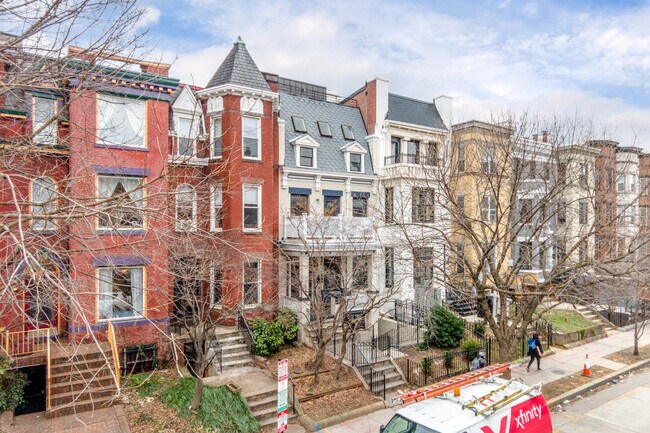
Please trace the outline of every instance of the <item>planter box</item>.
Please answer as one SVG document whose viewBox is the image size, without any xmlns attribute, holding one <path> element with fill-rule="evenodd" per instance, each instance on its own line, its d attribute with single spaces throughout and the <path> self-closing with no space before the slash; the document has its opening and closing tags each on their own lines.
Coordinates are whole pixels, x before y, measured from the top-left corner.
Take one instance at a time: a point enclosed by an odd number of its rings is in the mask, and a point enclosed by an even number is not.
<svg viewBox="0 0 650 433">
<path fill-rule="evenodd" d="M 594 326 L 586 329 L 567 333 L 562 333 L 553 331 L 553 345 L 564 346 L 571 343 L 584 340 L 585 338 L 592 337 L 599 335 L 604 334 L 604 328 L 605 326 L 601 324 L 601 325 Z"/>
</svg>

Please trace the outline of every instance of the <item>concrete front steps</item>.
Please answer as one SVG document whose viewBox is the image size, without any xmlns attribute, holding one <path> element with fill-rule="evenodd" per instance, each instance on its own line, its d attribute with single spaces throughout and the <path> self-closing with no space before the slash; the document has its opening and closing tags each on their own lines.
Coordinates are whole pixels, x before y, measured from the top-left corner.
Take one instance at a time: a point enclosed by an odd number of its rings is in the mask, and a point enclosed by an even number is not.
<svg viewBox="0 0 650 433">
<path fill-rule="evenodd" d="M 50 370 L 50 406 L 46 413 L 46 418 L 51 418 L 78 413 L 111 406 L 115 402 L 118 391 L 113 375 L 114 363 L 111 349 L 109 343 L 102 343 L 98 345 L 93 343 L 76 346 L 66 346 L 52 351 Z"/>
<path fill-rule="evenodd" d="M 216 338 L 222 350 L 221 363 L 221 368 L 219 368 L 218 361 L 215 360 L 215 369 L 221 373 L 228 373 L 242 368 L 248 365 L 252 362 L 252 358 L 247 340 L 240 330 L 235 327 L 225 327 L 221 326 L 215 329 Z"/>
<path fill-rule="evenodd" d="M 612 331 L 616 330 L 616 327 L 612 323 L 608 321 L 603 318 L 589 307 L 580 305 L 576 305 L 576 311 L 589 320 L 598 325 L 603 325 L 604 333 L 607 335 Z"/>
<path fill-rule="evenodd" d="M 390 358 L 381 358 L 372 364 L 372 369 L 376 372 L 382 373 L 385 378 L 385 390 L 386 396 L 395 393 L 397 389 L 405 387 L 407 384 L 400 373 L 396 368 Z M 370 385 L 370 374 L 365 372 L 370 370 L 362 369 L 358 369 L 367 385 Z M 383 384 L 379 385 L 383 388 Z"/>
<path fill-rule="evenodd" d="M 273 425 L 277 424 L 277 389 L 268 390 L 257 391 L 244 395 L 244 396 L 253 415 L 260 423 L 261 427 Z M 289 420 L 296 416 L 292 412 L 291 404 L 289 404 Z"/>
</svg>

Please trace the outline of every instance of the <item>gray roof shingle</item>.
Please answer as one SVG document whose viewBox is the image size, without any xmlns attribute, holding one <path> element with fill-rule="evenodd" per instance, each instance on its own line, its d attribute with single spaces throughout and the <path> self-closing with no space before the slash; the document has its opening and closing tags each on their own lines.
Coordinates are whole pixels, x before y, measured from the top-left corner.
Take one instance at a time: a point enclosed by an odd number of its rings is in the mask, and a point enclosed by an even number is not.
<svg viewBox="0 0 650 433">
<path fill-rule="evenodd" d="M 244 43 L 239 36 L 233 47 L 206 86 L 206 88 L 214 87 L 226 84 L 233 84 L 250 88 L 269 91 L 271 90 L 263 76 L 248 51 Z"/>
<path fill-rule="evenodd" d="M 447 130 L 441 117 L 434 103 L 432 102 L 427 102 L 389 93 L 388 98 L 388 112 L 387 119 L 426 127 Z"/>
<path fill-rule="evenodd" d="M 285 146 L 285 166 L 289 168 L 296 168 L 295 147 L 290 141 L 307 133 L 301 132 L 295 132 L 291 116 L 298 116 L 304 119 L 308 134 L 320 144 L 317 153 L 317 168 L 314 172 L 348 173 L 344 154 L 340 148 L 354 141 L 344 139 L 341 125 L 351 125 L 356 140 L 367 152 L 364 163 L 364 174 L 373 174 L 370 150 L 365 138 L 367 133 L 359 108 L 321 101 L 280 93 L 280 118 L 286 121 Z M 332 137 L 321 136 L 318 126 L 317 121 L 329 121 Z"/>
</svg>

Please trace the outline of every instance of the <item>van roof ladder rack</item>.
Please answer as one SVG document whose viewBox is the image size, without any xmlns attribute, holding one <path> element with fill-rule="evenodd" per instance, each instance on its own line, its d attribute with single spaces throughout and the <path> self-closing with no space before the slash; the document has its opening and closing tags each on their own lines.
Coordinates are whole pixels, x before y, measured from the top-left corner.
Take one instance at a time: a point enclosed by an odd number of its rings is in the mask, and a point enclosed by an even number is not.
<svg viewBox="0 0 650 433">
<path fill-rule="evenodd" d="M 489 366 L 450 378 L 440 382 L 403 394 L 393 399 L 393 403 L 407 404 L 421 401 L 441 395 L 452 390 L 457 387 L 461 387 L 467 385 L 477 382 L 483 379 L 490 378 L 506 371 L 510 368 L 510 364 L 494 364 Z"/>
</svg>

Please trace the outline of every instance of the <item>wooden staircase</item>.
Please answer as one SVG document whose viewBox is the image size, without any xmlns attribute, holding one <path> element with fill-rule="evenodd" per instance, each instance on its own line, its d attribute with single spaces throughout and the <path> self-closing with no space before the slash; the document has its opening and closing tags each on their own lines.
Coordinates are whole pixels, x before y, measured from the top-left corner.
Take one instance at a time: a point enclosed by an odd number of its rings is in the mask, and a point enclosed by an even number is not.
<svg viewBox="0 0 650 433">
<path fill-rule="evenodd" d="M 47 419 L 111 406 L 117 399 L 119 392 L 113 375 L 114 369 L 114 362 L 110 344 L 105 342 L 98 345 L 94 344 L 70 345 L 52 348 L 48 379 L 50 388 L 48 408 L 46 414 Z"/>
</svg>

